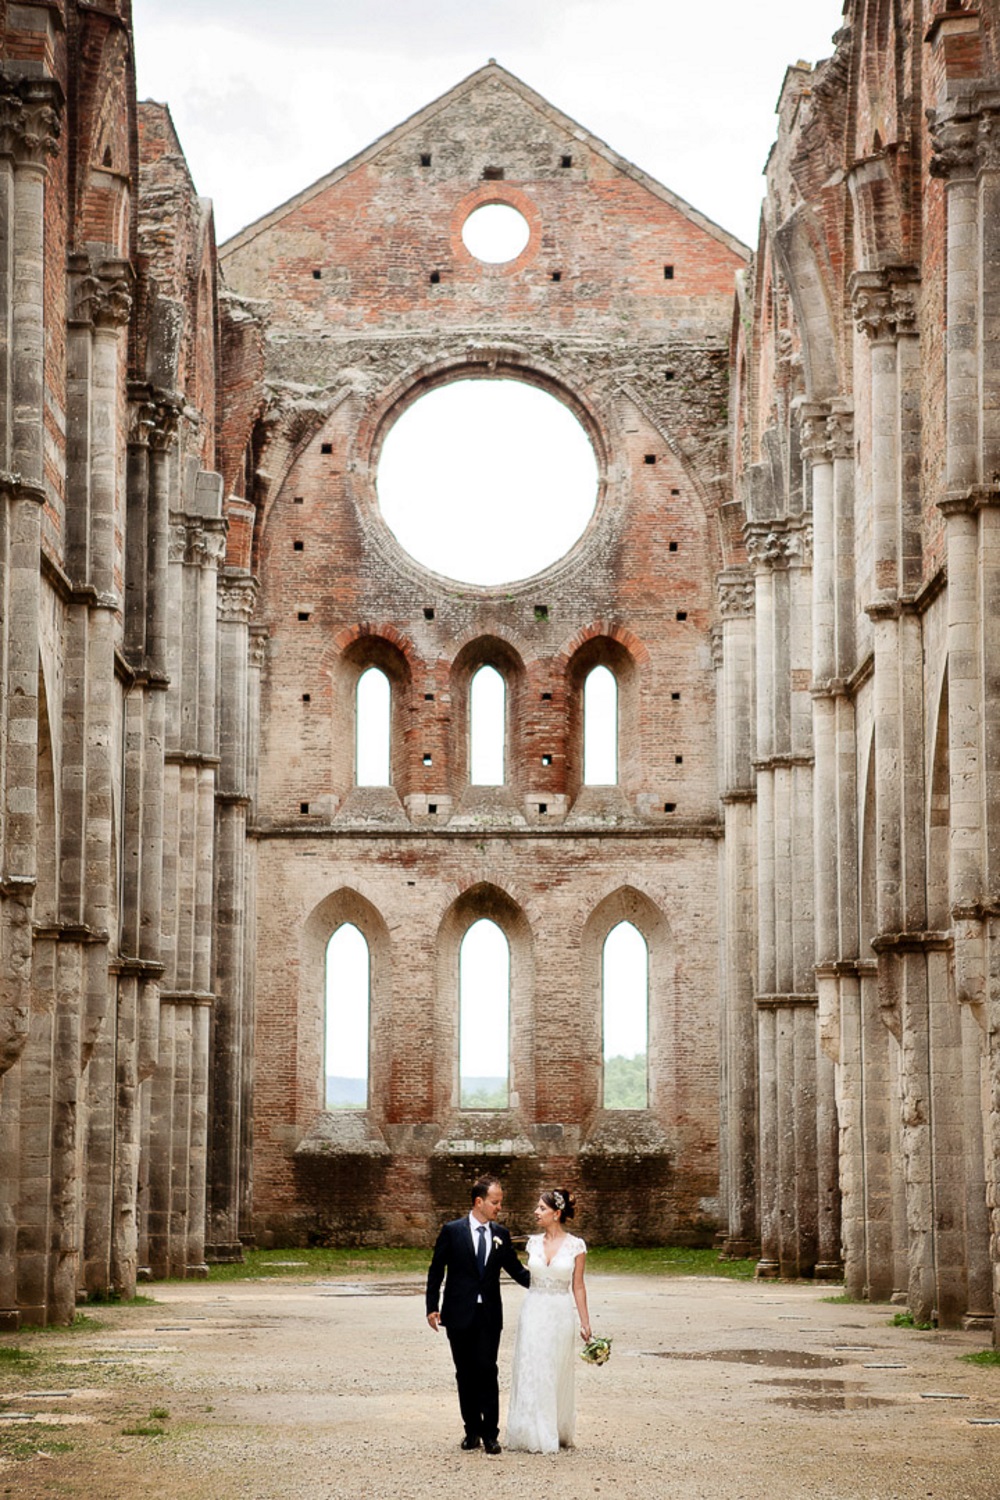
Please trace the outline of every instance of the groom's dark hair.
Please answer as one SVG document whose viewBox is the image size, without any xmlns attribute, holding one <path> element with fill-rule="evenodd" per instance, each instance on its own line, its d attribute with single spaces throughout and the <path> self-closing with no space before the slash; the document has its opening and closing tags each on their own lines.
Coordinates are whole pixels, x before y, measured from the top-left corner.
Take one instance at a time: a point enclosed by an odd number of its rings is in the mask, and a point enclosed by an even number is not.
<svg viewBox="0 0 1000 1500">
<path fill-rule="evenodd" d="M 498 1178 L 494 1176 L 484 1176 L 477 1180 L 473 1185 L 471 1191 L 471 1200 L 473 1204 L 479 1199 L 483 1199 L 487 1198 L 490 1188 L 494 1185 L 501 1186 Z"/>
</svg>

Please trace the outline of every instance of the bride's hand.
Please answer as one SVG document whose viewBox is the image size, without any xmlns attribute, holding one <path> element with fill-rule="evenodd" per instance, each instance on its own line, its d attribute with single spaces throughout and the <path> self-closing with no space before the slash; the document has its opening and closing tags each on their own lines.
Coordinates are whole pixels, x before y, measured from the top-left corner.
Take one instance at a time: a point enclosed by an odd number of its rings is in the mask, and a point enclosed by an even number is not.
<svg viewBox="0 0 1000 1500">
<path fill-rule="evenodd" d="M 592 1335 L 589 1327 L 585 1328 L 581 1327 L 580 1332 L 581 1339 L 586 1343 L 590 1340 Z"/>
</svg>

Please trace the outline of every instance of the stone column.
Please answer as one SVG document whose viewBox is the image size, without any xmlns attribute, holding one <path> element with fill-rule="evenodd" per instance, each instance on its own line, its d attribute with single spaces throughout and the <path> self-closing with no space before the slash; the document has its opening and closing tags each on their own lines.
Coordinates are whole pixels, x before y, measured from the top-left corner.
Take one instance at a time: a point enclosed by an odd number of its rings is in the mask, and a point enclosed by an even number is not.
<svg viewBox="0 0 1000 1500">
<path fill-rule="evenodd" d="M 218 677 L 220 688 L 219 782 L 216 797 L 215 1001 L 212 1030 L 207 1261 L 237 1261 L 243 1256 L 239 1236 L 243 1087 L 244 1069 L 249 1066 L 243 1029 L 247 1000 L 244 990 L 248 936 L 246 853 L 249 797 L 248 762 L 249 629 L 258 591 L 255 579 L 228 569 L 220 582 Z"/>
<path fill-rule="evenodd" d="M 740 1258 L 759 1252 L 757 1201 L 757 1056 L 754 978 L 756 964 L 755 829 L 754 724 L 754 580 L 748 569 L 732 569 L 720 576 L 721 658 L 719 701 L 722 783 L 720 788 L 725 820 L 723 887 L 725 944 L 723 976 L 724 1112 L 725 1254 Z"/>
</svg>

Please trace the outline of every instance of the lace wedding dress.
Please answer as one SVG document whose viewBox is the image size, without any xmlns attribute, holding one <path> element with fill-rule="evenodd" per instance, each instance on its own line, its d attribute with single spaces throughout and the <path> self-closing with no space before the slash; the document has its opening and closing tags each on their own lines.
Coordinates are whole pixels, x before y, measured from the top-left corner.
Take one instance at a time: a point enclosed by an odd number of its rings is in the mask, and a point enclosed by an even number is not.
<svg viewBox="0 0 1000 1500">
<path fill-rule="evenodd" d="M 572 1446 L 575 1428 L 575 1400 L 574 1377 L 578 1319 L 571 1286 L 576 1256 L 587 1251 L 584 1240 L 567 1233 L 549 1265 L 545 1260 L 541 1233 L 528 1238 L 527 1246 L 531 1283 L 521 1308 L 513 1357 L 512 1380 L 505 1441 L 507 1448 L 541 1452 L 557 1452 L 560 1447 Z"/>
</svg>

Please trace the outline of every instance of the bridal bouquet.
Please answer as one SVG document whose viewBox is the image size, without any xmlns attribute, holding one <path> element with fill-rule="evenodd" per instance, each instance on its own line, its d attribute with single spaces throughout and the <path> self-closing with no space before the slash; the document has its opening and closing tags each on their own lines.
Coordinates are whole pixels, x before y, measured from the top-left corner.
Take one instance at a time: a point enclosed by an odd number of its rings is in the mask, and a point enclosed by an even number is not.
<svg viewBox="0 0 1000 1500">
<path fill-rule="evenodd" d="M 593 1337 L 585 1343 L 579 1357 L 589 1364 L 602 1365 L 610 1358 L 612 1339 L 608 1338 Z"/>
</svg>

